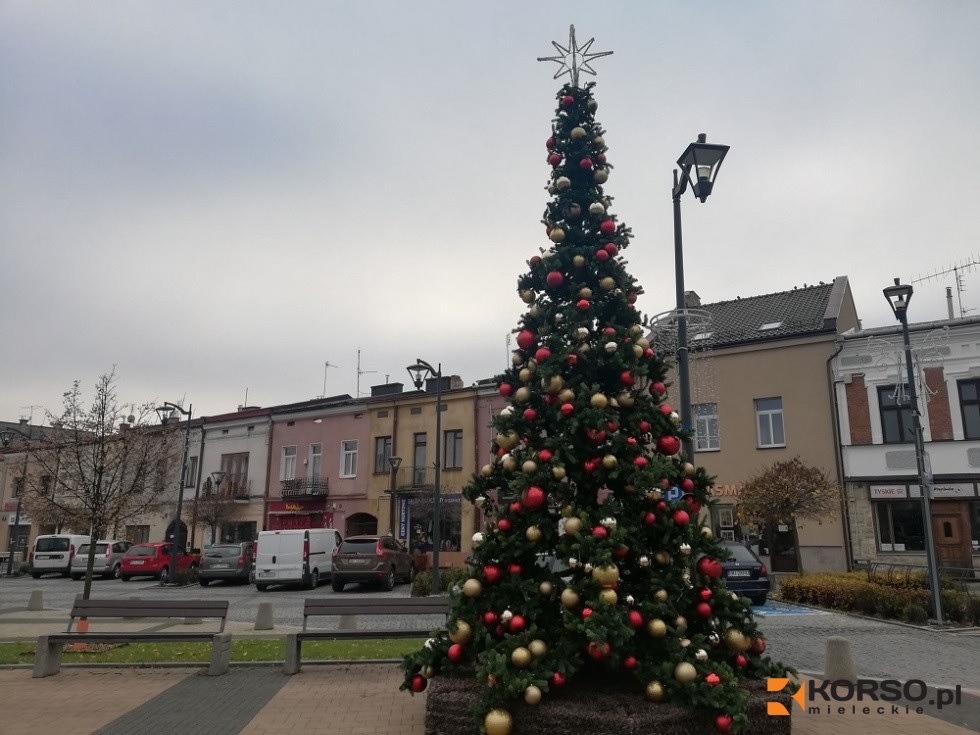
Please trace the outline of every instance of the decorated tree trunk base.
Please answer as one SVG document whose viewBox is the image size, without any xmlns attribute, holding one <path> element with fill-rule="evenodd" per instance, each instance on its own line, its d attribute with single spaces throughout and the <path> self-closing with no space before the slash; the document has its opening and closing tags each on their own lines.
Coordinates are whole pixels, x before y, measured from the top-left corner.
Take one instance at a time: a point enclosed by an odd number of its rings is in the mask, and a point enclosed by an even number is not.
<svg viewBox="0 0 980 735">
<path fill-rule="evenodd" d="M 512 705 L 513 735 L 566 735 L 571 731 L 602 735 L 701 735 L 717 732 L 714 716 L 706 711 L 697 711 L 667 703 L 652 703 L 640 692 L 630 692 L 614 686 L 604 687 L 593 682 L 578 684 L 574 681 L 533 706 L 521 702 Z M 431 679 L 427 690 L 425 720 L 425 735 L 478 735 L 479 731 L 471 710 L 480 690 L 474 678 L 441 676 Z M 748 720 L 745 732 L 754 735 L 790 735 L 791 717 L 767 715 L 767 701 L 781 702 L 789 711 L 790 695 L 781 692 L 767 693 L 764 681 L 746 681 L 749 698 L 746 712 Z"/>
</svg>

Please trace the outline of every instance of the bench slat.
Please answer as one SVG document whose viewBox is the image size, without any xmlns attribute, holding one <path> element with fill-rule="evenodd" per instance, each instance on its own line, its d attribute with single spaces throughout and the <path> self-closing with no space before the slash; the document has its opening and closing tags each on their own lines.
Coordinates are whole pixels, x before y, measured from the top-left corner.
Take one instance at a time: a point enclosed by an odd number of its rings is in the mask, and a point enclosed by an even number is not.
<svg viewBox="0 0 980 735">
<path fill-rule="evenodd" d="M 86 641 L 109 642 L 121 643 L 139 641 L 187 641 L 191 640 L 212 641 L 215 636 L 215 632 L 201 633 L 149 633 L 134 632 L 132 633 L 92 632 L 84 633 L 67 633 L 47 634 L 48 641 L 73 642 Z"/>
</svg>

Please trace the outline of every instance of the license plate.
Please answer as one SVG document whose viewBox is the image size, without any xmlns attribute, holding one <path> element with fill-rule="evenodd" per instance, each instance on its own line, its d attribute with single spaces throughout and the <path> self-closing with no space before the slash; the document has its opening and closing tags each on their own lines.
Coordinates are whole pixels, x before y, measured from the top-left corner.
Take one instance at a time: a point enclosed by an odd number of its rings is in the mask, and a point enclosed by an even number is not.
<svg viewBox="0 0 980 735">
<path fill-rule="evenodd" d="M 259 571 L 257 575 L 260 578 L 274 577 L 274 572 L 272 571 Z"/>
<path fill-rule="evenodd" d="M 369 561 L 365 559 L 354 559 L 348 559 L 347 562 L 352 565 L 364 565 Z"/>
<path fill-rule="evenodd" d="M 211 567 L 209 568 L 218 569 L 225 569 L 230 567 L 230 564 L 219 563 L 218 564 L 214 564 L 208 565 Z"/>
<path fill-rule="evenodd" d="M 146 564 L 145 563 L 145 561 L 140 559 L 135 559 L 137 560 L 132 560 L 131 563 L 133 565 L 137 565 L 137 566 Z"/>
<path fill-rule="evenodd" d="M 730 570 L 728 573 L 728 578 L 746 578 L 751 576 L 751 570 Z"/>
</svg>

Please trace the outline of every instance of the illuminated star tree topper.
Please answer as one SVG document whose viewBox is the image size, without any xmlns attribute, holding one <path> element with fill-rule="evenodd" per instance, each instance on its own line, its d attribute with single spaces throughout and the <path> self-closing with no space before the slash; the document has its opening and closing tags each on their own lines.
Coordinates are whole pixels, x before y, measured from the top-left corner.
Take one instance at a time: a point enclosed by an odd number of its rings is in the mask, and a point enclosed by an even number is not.
<svg viewBox="0 0 980 735">
<path fill-rule="evenodd" d="M 590 38 L 584 45 L 579 46 L 576 39 L 574 25 L 570 25 L 568 47 L 563 46 L 552 40 L 552 44 L 560 54 L 548 57 L 538 57 L 537 61 L 552 61 L 560 65 L 553 78 L 557 79 L 564 75 L 569 73 L 572 86 L 578 87 L 578 76 L 581 71 L 595 76 L 596 72 L 591 66 L 592 61 L 605 56 L 612 55 L 613 51 L 590 52 L 590 48 L 594 42 L 594 38 Z"/>
</svg>

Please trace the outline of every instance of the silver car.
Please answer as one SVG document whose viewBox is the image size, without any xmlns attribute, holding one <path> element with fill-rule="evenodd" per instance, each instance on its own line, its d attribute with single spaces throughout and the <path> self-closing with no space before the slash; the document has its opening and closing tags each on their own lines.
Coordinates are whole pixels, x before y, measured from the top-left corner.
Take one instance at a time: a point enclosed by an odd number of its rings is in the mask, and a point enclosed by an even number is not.
<svg viewBox="0 0 980 735">
<path fill-rule="evenodd" d="M 114 539 L 97 540 L 96 545 L 93 572 L 93 577 L 98 576 L 105 578 L 119 578 L 121 561 L 126 552 L 132 545 L 131 541 Z M 87 566 L 90 544 L 83 544 L 73 558 L 71 564 L 71 578 L 77 581 L 84 577 Z"/>
</svg>

